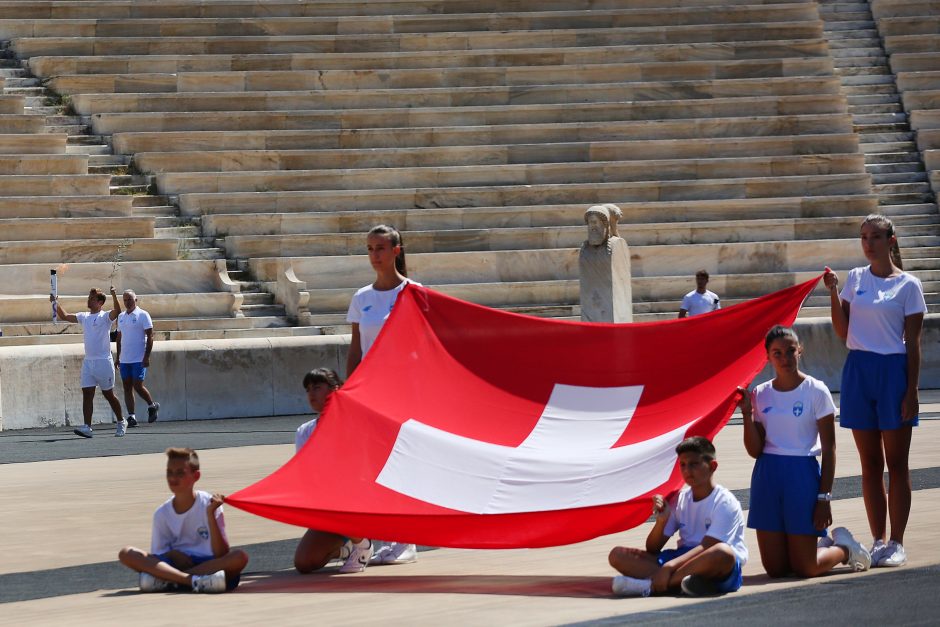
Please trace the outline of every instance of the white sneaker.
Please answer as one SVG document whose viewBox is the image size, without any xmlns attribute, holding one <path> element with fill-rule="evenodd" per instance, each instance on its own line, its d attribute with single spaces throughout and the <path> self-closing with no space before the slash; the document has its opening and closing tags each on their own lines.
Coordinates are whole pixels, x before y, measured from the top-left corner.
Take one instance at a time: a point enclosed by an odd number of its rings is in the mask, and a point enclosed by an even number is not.
<svg viewBox="0 0 940 627">
<path fill-rule="evenodd" d="M 611 587 L 614 594 L 618 596 L 637 596 L 648 597 L 651 593 L 651 579 L 640 579 L 622 575 L 618 575 L 613 578 Z"/>
<path fill-rule="evenodd" d="M 80 436 L 87 438 L 93 438 L 93 433 L 92 429 L 89 425 L 84 424 L 74 429 L 73 428 L 73 433 Z"/>
<path fill-rule="evenodd" d="M 116 422 L 115 437 L 124 437 L 126 433 L 127 422 L 123 420 Z"/>
<path fill-rule="evenodd" d="M 883 540 L 879 539 L 873 541 L 870 552 L 872 559 L 872 567 L 878 566 L 880 561 L 884 557 L 887 546 Z"/>
<path fill-rule="evenodd" d="M 373 560 L 373 563 L 384 565 L 395 565 L 411 563 L 417 561 L 417 549 L 415 544 L 410 544 L 393 542 L 382 548 Z"/>
<path fill-rule="evenodd" d="M 172 584 L 168 581 L 155 577 L 149 573 L 141 572 L 139 575 L 139 587 L 142 592 L 163 592 L 169 590 Z"/>
<path fill-rule="evenodd" d="M 358 573 L 364 571 L 368 564 L 373 552 L 373 546 L 371 540 L 367 539 L 363 539 L 360 543 L 353 545 L 352 550 L 344 563 L 340 568 L 338 572 L 342 574 Z"/>
<path fill-rule="evenodd" d="M 208 575 L 193 575 L 191 585 L 194 592 L 201 593 L 222 593 L 226 591 L 226 579 L 224 570 L 220 570 L 216 572 Z"/>
<path fill-rule="evenodd" d="M 885 545 L 884 550 L 879 560 L 876 565 L 880 567 L 899 567 L 907 563 L 906 552 L 901 544 L 891 540 Z"/>
<path fill-rule="evenodd" d="M 833 546 L 834 542 L 831 536 L 827 535 L 820 538 L 817 543 L 817 548 L 828 548 Z"/>
<path fill-rule="evenodd" d="M 344 562 L 349 556 L 353 550 L 354 544 L 351 540 L 347 539 L 343 546 L 340 547 L 338 557 L 339 560 Z"/>
<path fill-rule="evenodd" d="M 834 545 L 844 548 L 848 553 L 848 559 L 846 563 L 851 566 L 854 571 L 865 571 L 870 568 L 872 561 L 870 553 L 852 535 L 845 527 L 837 527 L 831 531 Z"/>
</svg>

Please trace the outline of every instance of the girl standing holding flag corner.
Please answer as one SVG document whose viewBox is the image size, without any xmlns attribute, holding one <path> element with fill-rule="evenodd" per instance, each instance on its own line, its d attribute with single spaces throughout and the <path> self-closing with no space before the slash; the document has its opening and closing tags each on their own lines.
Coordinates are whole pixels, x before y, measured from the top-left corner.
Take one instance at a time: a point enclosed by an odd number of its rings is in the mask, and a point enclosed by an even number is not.
<svg viewBox="0 0 940 627">
<path fill-rule="evenodd" d="M 893 222 L 883 215 L 871 214 L 862 222 L 861 245 L 869 266 L 852 268 L 840 293 L 838 276 L 827 267 L 823 278 L 831 296 L 831 319 L 836 335 L 845 340 L 849 351 L 842 373 L 840 426 L 852 429 L 862 468 L 863 497 L 873 538 L 872 554 L 873 566 L 902 566 L 907 560 L 903 540 L 911 505 L 911 485 L 909 462 L 912 428 L 918 424 L 918 385 L 921 357 L 921 335 L 926 305 L 921 281 L 903 270 Z M 886 462 L 890 488 L 886 495 L 883 477 Z M 890 538 L 887 534 L 886 517 L 890 519 Z"/>
<path fill-rule="evenodd" d="M 370 263 L 376 274 L 376 281 L 358 290 L 353 297 L 347 315 L 347 321 L 352 325 L 352 336 L 347 361 L 347 378 L 351 376 L 375 341 L 393 308 L 398 296 L 408 283 L 419 284 L 407 278 L 404 246 L 400 232 L 393 226 L 377 225 L 367 233 L 367 249 Z M 416 545 L 393 542 L 377 551 L 372 558 L 372 564 L 398 564 L 414 562 L 417 558 Z"/>
</svg>

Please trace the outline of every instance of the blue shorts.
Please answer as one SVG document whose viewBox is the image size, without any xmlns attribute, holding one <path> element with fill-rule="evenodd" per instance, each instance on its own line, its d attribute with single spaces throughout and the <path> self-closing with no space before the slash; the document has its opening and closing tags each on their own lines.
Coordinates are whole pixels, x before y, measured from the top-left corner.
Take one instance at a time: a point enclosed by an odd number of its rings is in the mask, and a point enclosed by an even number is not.
<svg viewBox="0 0 940 627">
<path fill-rule="evenodd" d="M 737 591 L 742 586 L 743 582 L 742 566 L 740 558 L 736 557 L 734 566 L 730 574 L 724 579 L 717 583 L 717 591 L 722 594 Z M 696 547 L 679 547 L 675 549 L 668 549 L 660 551 L 657 557 L 657 561 L 660 566 L 686 553 Z"/>
<path fill-rule="evenodd" d="M 752 474 L 750 493 L 750 501 L 747 526 L 752 529 L 798 535 L 826 536 L 826 532 L 815 529 L 813 521 L 820 481 L 820 464 L 815 456 L 789 456 L 763 453 L 756 461 Z"/>
<path fill-rule="evenodd" d="M 901 405 L 907 390 L 907 354 L 892 354 L 884 355 L 866 351 L 850 350 L 843 369 L 840 396 L 840 423 L 842 427 L 861 430 L 895 430 L 903 426 L 918 426 L 918 416 L 902 424 L 901 417 Z"/>
<path fill-rule="evenodd" d="M 146 378 L 147 368 L 143 367 L 142 362 L 132 363 L 127 363 L 121 362 L 119 365 L 120 373 L 122 380 L 133 380 L 142 381 Z"/>
<path fill-rule="evenodd" d="M 185 553 L 189 557 L 192 562 L 193 567 L 197 566 L 215 558 L 211 556 Z M 240 584 L 240 573 L 233 578 L 226 577 L 226 591 L 232 591 Z M 154 554 L 158 559 L 175 567 L 178 568 L 168 556 L 168 552 L 161 554 Z"/>
</svg>

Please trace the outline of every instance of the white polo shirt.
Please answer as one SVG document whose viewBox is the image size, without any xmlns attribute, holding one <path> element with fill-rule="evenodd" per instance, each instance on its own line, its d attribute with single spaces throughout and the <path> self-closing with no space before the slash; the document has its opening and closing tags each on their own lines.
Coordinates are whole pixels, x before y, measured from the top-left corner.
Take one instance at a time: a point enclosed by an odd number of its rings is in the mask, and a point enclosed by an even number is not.
<svg viewBox="0 0 940 627">
<path fill-rule="evenodd" d="M 153 328 L 152 319 L 148 312 L 137 306 L 132 312 L 121 312 L 118 317 L 118 330 L 121 334 L 121 352 L 119 359 L 121 363 L 129 364 L 142 362 L 146 351 L 146 330 Z"/>
</svg>

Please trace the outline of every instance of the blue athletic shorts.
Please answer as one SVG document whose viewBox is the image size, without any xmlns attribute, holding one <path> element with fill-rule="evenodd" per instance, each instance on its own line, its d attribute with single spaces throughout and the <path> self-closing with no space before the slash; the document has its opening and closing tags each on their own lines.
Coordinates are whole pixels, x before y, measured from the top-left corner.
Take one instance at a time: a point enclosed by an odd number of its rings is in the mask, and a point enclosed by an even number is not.
<svg viewBox="0 0 940 627">
<path fill-rule="evenodd" d="M 763 453 L 756 461 L 752 474 L 750 493 L 750 501 L 747 526 L 753 529 L 799 535 L 826 536 L 826 531 L 817 530 L 812 521 L 819 491 L 820 467 L 815 456 L 788 456 Z"/>
<path fill-rule="evenodd" d="M 132 363 L 127 363 L 121 362 L 119 365 L 120 373 L 122 380 L 135 380 L 142 381 L 146 378 L 147 368 L 143 367 L 142 362 Z"/>
<path fill-rule="evenodd" d="M 736 557 L 734 566 L 730 574 L 724 579 L 717 583 L 717 588 L 719 593 L 727 593 L 736 591 L 741 587 L 743 582 L 742 565 L 740 559 Z M 660 551 L 657 557 L 657 561 L 660 566 L 686 553 L 696 547 L 679 547 L 675 549 L 667 549 Z"/>
<path fill-rule="evenodd" d="M 210 556 L 186 553 L 192 562 L 193 566 L 194 567 L 199 565 L 214 558 Z M 226 577 L 226 591 L 232 591 L 240 584 L 240 574 L 232 578 Z M 155 555 L 158 559 L 175 567 L 177 567 L 168 556 L 168 553 L 164 553 Z"/>
<path fill-rule="evenodd" d="M 851 350 L 843 367 L 840 397 L 840 426 L 847 428 L 865 430 L 894 430 L 904 426 L 917 426 L 919 422 L 918 416 L 905 423 L 901 422 L 901 404 L 907 389 L 907 354 L 892 354 L 884 355 L 867 351 Z"/>
</svg>

